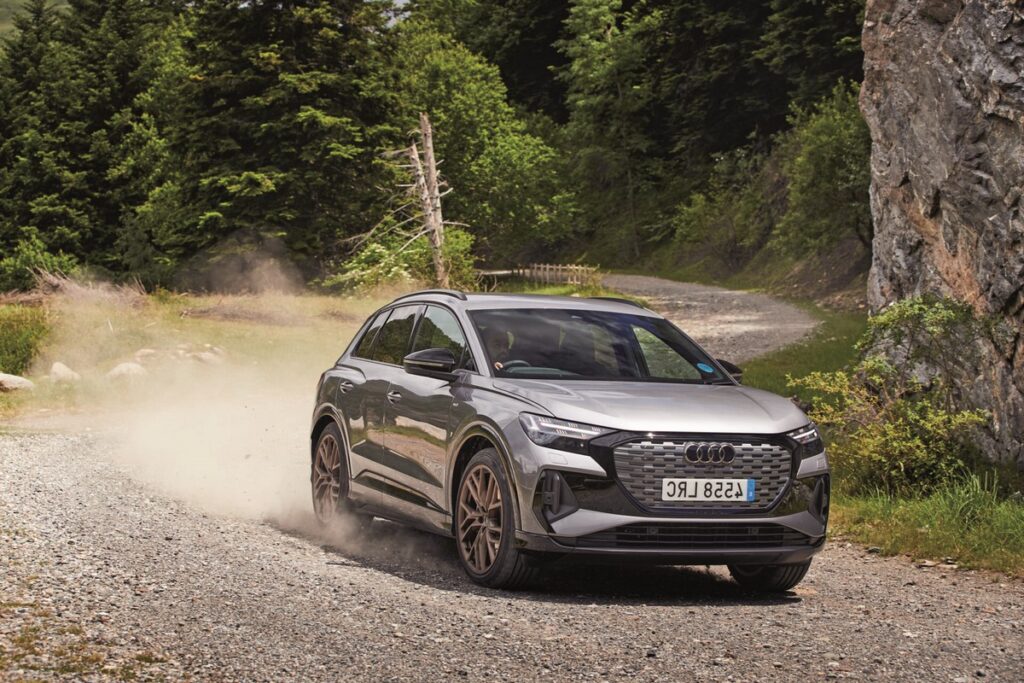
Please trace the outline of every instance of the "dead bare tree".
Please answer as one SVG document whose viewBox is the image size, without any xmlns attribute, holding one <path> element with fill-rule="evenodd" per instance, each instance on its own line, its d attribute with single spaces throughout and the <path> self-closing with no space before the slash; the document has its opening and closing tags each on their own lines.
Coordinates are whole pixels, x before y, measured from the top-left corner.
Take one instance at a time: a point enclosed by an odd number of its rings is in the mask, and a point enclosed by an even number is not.
<svg viewBox="0 0 1024 683">
<path fill-rule="evenodd" d="M 438 172 L 439 163 L 435 157 L 433 141 L 433 130 L 427 113 L 420 113 L 419 128 L 414 132 L 420 143 L 413 141 L 408 148 L 388 153 L 389 158 L 406 158 L 408 163 L 401 166 L 410 172 L 412 182 L 400 185 L 403 197 L 398 206 L 371 230 L 348 240 L 351 247 L 357 249 L 375 238 L 379 239 L 388 236 L 400 236 L 402 243 L 394 255 L 399 255 L 421 238 L 426 237 L 431 249 L 435 285 L 444 288 L 450 287 L 450 277 L 448 264 L 444 255 L 445 225 L 442 209 L 442 197 L 452 190 L 442 188 L 445 184 Z"/>
<path fill-rule="evenodd" d="M 407 148 L 414 176 L 414 185 L 420 200 L 424 226 L 423 230 L 428 237 L 431 247 L 436 282 L 439 287 L 446 288 L 450 286 L 448 270 L 443 253 L 444 241 L 444 223 L 441 202 L 441 195 L 433 144 L 433 130 L 427 114 L 421 111 L 419 132 L 423 145 L 422 161 L 416 143 Z"/>
</svg>

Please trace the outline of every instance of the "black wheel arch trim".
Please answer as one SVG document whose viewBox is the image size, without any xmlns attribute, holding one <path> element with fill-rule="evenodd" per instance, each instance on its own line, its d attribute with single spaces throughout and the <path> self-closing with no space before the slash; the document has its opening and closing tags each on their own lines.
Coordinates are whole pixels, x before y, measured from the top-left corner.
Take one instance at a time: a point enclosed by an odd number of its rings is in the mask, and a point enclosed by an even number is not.
<svg viewBox="0 0 1024 683">
<path fill-rule="evenodd" d="M 481 437 L 492 443 L 506 469 L 512 489 L 513 507 L 515 526 L 516 530 L 521 529 L 521 512 L 518 498 L 519 486 L 515 470 L 512 465 L 511 450 L 501 435 L 501 429 L 483 420 L 478 419 L 461 427 L 458 433 L 451 441 L 453 445 L 449 451 L 446 479 L 449 485 L 447 499 L 452 502 L 457 491 L 458 482 L 454 481 L 455 466 L 460 452 L 463 447 L 471 438 Z M 451 512 L 454 521 L 454 507 Z"/>
</svg>

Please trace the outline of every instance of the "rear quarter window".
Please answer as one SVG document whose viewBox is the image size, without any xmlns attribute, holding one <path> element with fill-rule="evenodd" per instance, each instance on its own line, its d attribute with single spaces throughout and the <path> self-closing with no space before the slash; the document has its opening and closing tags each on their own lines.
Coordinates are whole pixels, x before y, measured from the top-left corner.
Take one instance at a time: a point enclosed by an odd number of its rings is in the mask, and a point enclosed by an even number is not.
<svg viewBox="0 0 1024 683">
<path fill-rule="evenodd" d="M 357 344 L 352 354 L 353 356 L 370 360 L 375 339 L 381 327 L 389 316 L 390 311 L 384 311 L 376 316 L 367 328 Z"/>
</svg>

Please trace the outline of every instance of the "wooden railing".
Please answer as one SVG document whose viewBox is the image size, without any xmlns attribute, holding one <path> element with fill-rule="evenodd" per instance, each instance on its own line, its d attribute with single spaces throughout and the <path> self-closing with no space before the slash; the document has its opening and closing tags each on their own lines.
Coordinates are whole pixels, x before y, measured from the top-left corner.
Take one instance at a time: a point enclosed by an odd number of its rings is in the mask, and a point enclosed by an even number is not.
<svg viewBox="0 0 1024 683">
<path fill-rule="evenodd" d="M 535 263 L 501 271 L 485 271 L 481 274 L 495 279 L 508 278 L 520 279 L 532 282 L 546 284 L 567 284 L 579 286 L 591 286 L 599 284 L 599 273 L 596 267 L 577 264 L 539 264 Z"/>
</svg>

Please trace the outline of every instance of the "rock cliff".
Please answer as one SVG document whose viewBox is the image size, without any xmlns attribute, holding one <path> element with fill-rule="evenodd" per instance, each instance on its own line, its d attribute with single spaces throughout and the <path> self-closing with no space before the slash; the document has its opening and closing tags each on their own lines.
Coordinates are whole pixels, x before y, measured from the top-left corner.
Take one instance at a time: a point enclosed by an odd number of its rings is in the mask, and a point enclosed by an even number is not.
<svg viewBox="0 0 1024 683">
<path fill-rule="evenodd" d="M 916 293 L 935 292 L 968 302 L 979 312 L 1002 319 L 1000 331 L 976 349 L 964 349 L 966 374 L 962 389 L 969 403 L 991 410 L 994 421 L 985 446 L 993 457 L 1024 466 L 1024 201 L 1024 3 L 1019 0 L 868 0 L 864 27 L 865 79 L 860 102 L 873 138 L 871 200 L 876 232 L 868 295 L 872 309 Z"/>
</svg>

